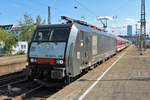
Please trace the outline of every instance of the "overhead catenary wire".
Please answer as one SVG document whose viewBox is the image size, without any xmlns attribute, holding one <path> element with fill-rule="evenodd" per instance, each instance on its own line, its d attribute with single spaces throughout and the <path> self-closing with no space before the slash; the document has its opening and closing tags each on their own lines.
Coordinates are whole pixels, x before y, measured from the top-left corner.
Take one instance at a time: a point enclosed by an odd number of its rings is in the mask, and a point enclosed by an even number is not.
<svg viewBox="0 0 150 100">
<path fill-rule="evenodd" d="M 97 18 L 97 17 L 96 13 L 87 7 L 83 4 L 77 0 L 73 0 L 83 8 L 94 17 L 95 17 L 96 20 Z M 101 20 L 103 19 L 97 19 L 100 20 L 100 21 L 102 24 L 105 30 L 106 27 L 107 29 L 107 24 L 104 24 L 105 23 Z M 107 23 L 107 21 L 105 22 Z"/>
<path fill-rule="evenodd" d="M 93 16 L 96 17 L 95 11 L 94 13 L 92 10 L 91 10 L 86 6 L 82 3 L 77 0 L 74 0 L 75 2 L 83 8 L 89 13 Z M 42 2 L 36 1 L 37 2 L 33 2 L 35 3 L 39 5 L 39 4 L 42 5 L 42 6 L 47 8 L 48 6 L 52 7 L 50 8 L 53 9 L 60 13 L 62 13 L 62 11 L 61 10 L 57 8 L 52 6 L 53 5 L 49 5 Z M 20 6 L 21 7 L 20 5 L 22 5 L 22 7 L 27 6 L 29 7 L 27 8 L 33 11 L 38 11 L 42 9 L 40 9 L 34 8 L 22 3 L 20 3 L 16 1 L 10 1 L 8 2 L 12 2 L 12 3 Z M 31 0 L 30 2 L 32 2 Z"/>
<path fill-rule="evenodd" d="M 36 13 L 40 11 L 44 11 L 38 8 L 32 7 L 28 4 L 16 1 L 10 1 L 11 3 L 18 6 L 15 7 L 19 7 L 22 8 L 27 7 L 25 11 L 24 9 L 26 15 L 27 14 L 31 14 L 31 16 L 33 12 L 37 12 Z M 34 1 L 34 4 L 39 5 L 43 7 L 47 8 L 49 5 L 42 2 L 40 2 L 36 1 L 35 3 Z M 57 8 L 54 7 L 50 5 L 51 9 L 52 9 L 60 13 L 62 13 L 62 11 L 61 11 Z M 45 12 L 47 12 L 47 9 L 45 9 Z M 32 2 L 31 0 L 30 2 Z M 40 15 L 40 14 L 39 13 L 39 15 Z M 8 2 L 9 2 L 9 1 L 8 1 Z"/>
<path fill-rule="evenodd" d="M 44 2 L 35 1 L 37 2 L 33 2 L 36 3 L 38 5 L 48 8 L 46 7 L 50 6 L 51 8 L 52 9 L 60 13 L 61 13 L 63 12 L 59 9 L 47 3 L 42 3 Z M 31 0 L 31 2 L 32 2 L 32 1 Z"/>
<path fill-rule="evenodd" d="M 92 16 L 96 17 L 96 13 L 94 12 L 86 6 L 77 0 L 74 0 L 75 2 L 83 8 L 89 13 L 93 15 Z"/>
<path fill-rule="evenodd" d="M 93 17 L 91 18 L 95 17 L 96 19 L 96 13 L 88 8 L 88 7 L 84 5 L 84 4 L 77 0 L 74 0 L 76 4 L 77 4 L 85 10 L 86 10 L 86 13 L 87 11 L 90 15 L 91 16 Z M 52 10 L 53 9 L 57 11 L 57 12 L 61 13 L 64 12 L 59 9 L 55 7 L 54 7 L 51 5 L 46 4 L 42 2 L 37 1 L 34 3 L 39 4 L 45 6 L 50 6 Z M 87 19 L 83 16 L 81 18 Z M 78 7 L 74 8 L 77 9 L 77 8 Z M 62 15 L 61 14 L 61 16 L 62 16 Z M 89 16 L 88 15 L 88 17 L 89 17 Z"/>
<path fill-rule="evenodd" d="M 61 15 L 58 15 L 59 17 L 63 15 L 60 14 L 64 14 L 62 13 L 64 12 L 59 9 L 51 5 L 43 3 L 44 2 L 40 2 L 38 1 L 37 3 L 37 1 L 34 3 L 42 5 L 44 7 L 50 7 L 52 13 L 51 14 L 51 18 L 55 17 L 54 16 L 53 11 L 54 13 L 53 9 L 54 10 L 59 14 Z M 60 22 L 60 19 L 58 19 L 58 22 Z M 49 21 L 48 20 L 48 22 L 49 22 Z"/>
<path fill-rule="evenodd" d="M 82 17 L 81 18 L 85 19 L 89 17 L 90 16 L 92 16 L 92 19 L 94 16 L 96 20 L 96 13 L 90 9 L 84 4 L 82 3 L 78 0 L 74 0 L 76 3 L 77 4 L 81 7 L 88 13 L 91 15 L 85 16 L 86 15 L 81 15 Z M 23 2 L 14 1 L 8 1 L 13 3 L 11 4 L 15 4 L 18 5 L 23 8 L 24 7 L 28 6 L 26 9 L 30 9 L 29 15 L 31 13 L 32 15 L 31 11 L 36 12 L 38 11 L 38 13 L 40 9 L 41 11 L 41 9 L 29 6 L 29 5 L 30 4 L 21 3 Z M 40 1 L 36 1 L 33 3 L 41 6 L 42 6 L 46 8 L 49 6 L 52 8 L 50 9 L 57 11 L 60 15 L 60 13 L 63 14 L 63 10 L 62 12 L 57 6 L 57 8 L 53 6 L 48 4 L 49 3 L 45 3 Z M 26 10 L 27 14 L 29 10 Z M 34 1 L 29 1 L 32 2 Z M 45 12 L 47 11 L 46 9 Z"/>
<path fill-rule="evenodd" d="M 31 7 L 29 5 L 17 2 L 18 1 L 9 1 L 7 2 L 12 2 L 12 4 L 15 4 L 20 6 L 21 7 L 26 7 L 27 5 L 27 8 L 35 12 L 38 12 L 42 10 L 37 8 Z M 52 8 L 50 9 L 53 9 L 60 13 L 63 12 L 57 8 L 50 5 L 48 5 L 44 3 L 36 1 L 35 3 L 34 1 L 34 5 L 36 2 L 36 4 L 41 6 L 41 5 L 46 8 L 49 6 Z M 45 11 L 47 11 L 46 9 Z M 31 1 L 30 0 L 30 2 L 31 2 Z"/>
</svg>

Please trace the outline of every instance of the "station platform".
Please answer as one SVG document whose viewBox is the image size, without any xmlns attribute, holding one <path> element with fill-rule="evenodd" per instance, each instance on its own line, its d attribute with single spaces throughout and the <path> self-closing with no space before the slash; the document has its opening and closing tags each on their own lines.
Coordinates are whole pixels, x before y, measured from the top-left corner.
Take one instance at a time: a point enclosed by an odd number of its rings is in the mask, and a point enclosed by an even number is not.
<svg viewBox="0 0 150 100">
<path fill-rule="evenodd" d="M 25 66 L 27 63 L 27 59 L 26 55 L 17 55 L 15 56 L 1 57 L 0 58 L 0 76 L 1 76 L 13 73 L 20 71 L 24 68 L 25 68 Z"/>
<path fill-rule="evenodd" d="M 150 100 L 150 49 L 146 50 L 143 55 L 140 55 L 140 53 L 136 47 L 132 45 L 126 49 L 116 55 L 110 59 L 93 70 L 90 71 L 85 75 L 79 79 L 67 86 L 63 88 L 63 89 L 49 97 L 47 100 Z"/>
</svg>

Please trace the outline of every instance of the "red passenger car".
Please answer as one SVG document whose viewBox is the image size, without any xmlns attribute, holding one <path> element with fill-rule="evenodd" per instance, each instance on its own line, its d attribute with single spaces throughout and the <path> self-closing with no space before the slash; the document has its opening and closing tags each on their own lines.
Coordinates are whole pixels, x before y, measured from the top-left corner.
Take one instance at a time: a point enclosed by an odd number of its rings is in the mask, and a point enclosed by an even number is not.
<svg viewBox="0 0 150 100">
<path fill-rule="evenodd" d="M 124 49 L 125 47 L 126 49 L 126 40 L 120 37 L 116 37 L 116 47 L 117 51 L 120 51 Z"/>
</svg>

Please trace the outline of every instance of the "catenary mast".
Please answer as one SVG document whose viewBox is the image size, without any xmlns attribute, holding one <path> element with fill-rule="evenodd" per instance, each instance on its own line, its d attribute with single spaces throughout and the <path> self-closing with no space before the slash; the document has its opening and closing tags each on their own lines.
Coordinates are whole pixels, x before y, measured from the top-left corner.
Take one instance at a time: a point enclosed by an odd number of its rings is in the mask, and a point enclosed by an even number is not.
<svg viewBox="0 0 150 100">
<path fill-rule="evenodd" d="M 146 25 L 145 12 L 145 0 L 141 0 L 141 15 L 140 24 L 141 22 L 140 27 L 140 31 L 141 37 L 140 35 L 141 40 L 140 38 L 141 41 L 140 44 L 140 48 L 144 48 L 145 51 L 146 49 Z"/>
</svg>

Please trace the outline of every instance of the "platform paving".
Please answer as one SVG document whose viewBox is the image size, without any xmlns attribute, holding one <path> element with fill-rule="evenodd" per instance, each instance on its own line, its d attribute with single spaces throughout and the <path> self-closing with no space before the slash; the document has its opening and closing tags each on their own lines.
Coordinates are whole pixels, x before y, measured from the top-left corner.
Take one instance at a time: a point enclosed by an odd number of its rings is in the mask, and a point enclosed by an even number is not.
<svg viewBox="0 0 150 100">
<path fill-rule="evenodd" d="M 57 93 L 56 93 L 48 98 L 47 100 L 150 100 L 150 49 L 147 49 L 144 53 L 144 55 L 138 55 L 140 54 L 138 50 L 135 46 L 130 46 L 130 47 L 126 49 L 95 69 L 91 71 L 76 81 L 69 85 L 65 87 Z M 102 77 L 98 80 L 96 80 L 100 77 Z M 94 85 L 93 86 L 93 87 L 90 86 Z"/>
</svg>

